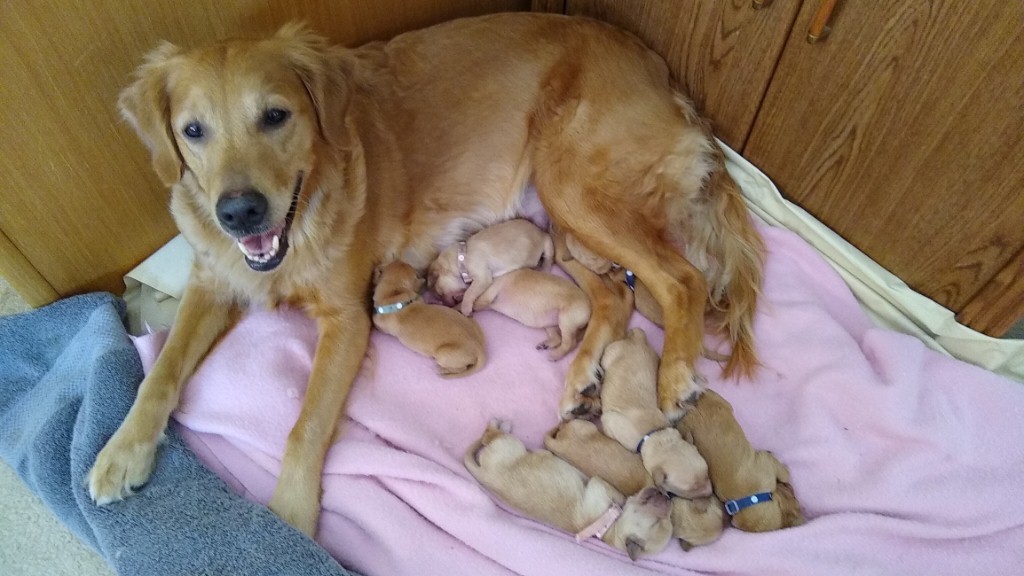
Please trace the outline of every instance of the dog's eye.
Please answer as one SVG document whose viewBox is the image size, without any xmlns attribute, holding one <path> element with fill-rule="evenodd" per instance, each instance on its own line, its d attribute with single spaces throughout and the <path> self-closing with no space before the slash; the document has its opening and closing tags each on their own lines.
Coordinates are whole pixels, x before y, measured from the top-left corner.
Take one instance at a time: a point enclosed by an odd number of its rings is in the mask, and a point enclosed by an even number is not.
<svg viewBox="0 0 1024 576">
<path fill-rule="evenodd" d="M 263 125 L 268 128 L 275 127 L 284 123 L 288 118 L 290 113 L 286 110 L 278 108 L 271 108 L 264 112 L 262 120 Z"/>
<path fill-rule="evenodd" d="M 204 133 L 202 125 L 197 122 L 192 122 L 185 126 L 182 132 L 187 138 L 195 140 L 203 137 Z"/>
</svg>

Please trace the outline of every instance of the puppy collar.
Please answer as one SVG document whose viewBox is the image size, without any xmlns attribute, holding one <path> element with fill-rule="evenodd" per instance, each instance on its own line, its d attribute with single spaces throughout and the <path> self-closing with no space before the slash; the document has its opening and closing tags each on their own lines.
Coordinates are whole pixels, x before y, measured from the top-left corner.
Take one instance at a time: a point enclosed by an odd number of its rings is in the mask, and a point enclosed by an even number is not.
<svg viewBox="0 0 1024 576">
<path fill-rule="evenodd" d="M 594 536 L 601 538 L 620 516 L 622 512 L 622 508 L 617 503 L 612 503 L 612 505 L 598 518 L 575 535 L 576 542 L 581 543 L 582 541 Z"/>
<path fill-rule="evenodd" d="M 631 291 L 635 291 L 635 280 L 636 282 L 635 274 L 631 271 L 627 269 L 625 272 L 625 284 L 629 287 Z"/>
<path fill-rule="evenodd" d="M 635 454 L 641 454 L 642 447 L 649 438 L 656 433 L 668 428 L 666 427 L 655 429 L 650 431 L 643 436 L 638 443 L 635 449 Z"/>
<path fill-rule="evenodd" d="M 732 517 L 742 510 L 760 503 L 771 501 L 773 499 L 771 492 L 762 492 L 741 498 L 724 502 L 726 512 Z"/>
<path fill-rule="evenodd" d="M 374 313 L 381 315 L 389 314 L 400 311 L 407 307 L 418 299 L 419 299 L 419 295 L 417 295 L 408 300 L 382 306 L 374 306 Z"/>
<path fill-rule="evenodd" d="M 464 283 L 468 285 L 472 283 L 472 279 L 465 266 L 467 244 L 464 240 L 457 243 L 457 262 L 460 275 Z"/>
</svg>

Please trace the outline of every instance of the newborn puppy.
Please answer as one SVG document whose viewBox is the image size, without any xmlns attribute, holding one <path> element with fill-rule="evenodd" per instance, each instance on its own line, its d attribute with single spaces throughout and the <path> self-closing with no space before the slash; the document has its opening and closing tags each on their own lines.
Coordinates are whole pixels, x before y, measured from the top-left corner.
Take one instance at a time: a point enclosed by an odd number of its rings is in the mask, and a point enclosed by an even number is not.
<svg viewBox="0 0 1024 576">
<path fill-rule="evenodd" d="M 491 309 L 514 319 L 527 326 L 546 329 L 548 337 L 537 346 L 537 350 L 548 350 L 551 361 L 559 360 L 576 347 L 579 332 L 589 323 L 591 311 L 590 303 L 585 293 L 569 280 L 549 273 L 528 269 L 519 269 L 493 279 L 488 287 L 475 301 L 474 310 Z"/>
<path fill-rule="evenodd" d="M 648 343 L 644 331 L 635 327 L 627 333 L 627 337 L 607 345 L 601 360 L 604 376 L 601 391 L 602 414 L 601 423 L 605 433 L 627 448 L 639 454 L 644 466 L 658 487 L 672 494 L 686 498 L 698 498 L 710 496 L 712 490 L 707 465 L 695 447 L 684 439 L 658 408 L 656 394 L 658 363 L 658 356 Z"/>
<path fill-rule="evenodd" d="M 548 433 L 545 439 L 545 447 L 554 454 L 572 465 L 588 476 L 602 478 L 623 494 L 634 494 L 651 484 L 652 480 L 644 468 L 640 457 L 599 431 L 596 425 L 589 421 L 576 419 L 564 422 Z M 672 513 L 673 536 L 679 539 L 681 547 L 685 550 L 713 542 L 720 536 L 724 528 L 724 510 L 720 501 L 714 495 L 692 500 L 672 498 Z"/>
<path fill-rule="evenodd" d="M 690 437 L 707 462 L 716 495 L 725 503 L 733 526 L 745 531 L 758 532 L 773 530 L 802 524 L 804 520 L 791 485 L 788 469 L 770 453 L 765 451 L 754 451 L 734 416 L 731 405 L 713 390 L 705 390 L 693 407 L 676 426 L 684 436 Z"/>
<path fill-rule="evenodd" d="M 651 486 L 628 499 L 601 478 L 591 478 L 546 450 L 528 452 L 521 441 L 507 432 L 507 427 L 499 423 L 491 423 L 477 442 L 466 453 L 464 463 L 469 472 L 488 490 L 510 507 L 533 519 L 575 534 L 578 541 L 595 535 L 608 544 L 628 554 L 632 560 L 657 553 L 665 547 L 672 535 L 671 512 L 668 499 Z"/>
<path fill-rule="evenodd" d="M 488 227 L 471 236 L 468 240 L 446 248 L 428 268 L 429 287 L 449 306 L 461 302 L 460 309 L 465 316 L 471 315 L 477 298 L 481 296 L 495 278 L 517 269 L 535 267 L 539 265 L 549 268 L 553 258 L 554 249 L 551 237 L 526 219 L 515 219 Z"/>
<path fill-rule="evenodd" d="M 447 307 L 425 303 L 418 297 L 424 282 L 407 263 L 396 261 L 375 271 L 374 307 L 373 324 L 382 332 L 397 337 L 403 345 L 436 361 L 439 375 L 447 377 L 470 375 L 485 365 L 485 349 L 483 332 L 476 322 Z"/>
<path fill-rule="evenodd" d="M 635 494 L 653 482 L 643 465 L 640 456 L 625 448 L 621 444 L 602 433 L 592 421 L 579 419 L 574 419 L 563 422 L 547 434 L 544 441 L 546 448 L 590 477 L 600 477 L 624 494 Z"/>
</svg>

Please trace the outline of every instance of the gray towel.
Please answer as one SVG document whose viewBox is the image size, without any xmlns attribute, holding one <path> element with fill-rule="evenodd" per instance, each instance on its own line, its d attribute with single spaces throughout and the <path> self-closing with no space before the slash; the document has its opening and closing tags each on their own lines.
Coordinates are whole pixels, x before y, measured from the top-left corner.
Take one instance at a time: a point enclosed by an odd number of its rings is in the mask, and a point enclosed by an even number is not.
<svg viewBox="0 0 1024 576">
<path fill-rule="evenodd" d="M 0 455 L 78 537 L 98 551 L 120 574 L 145 576 L 172 575 L 349 575 L 323 549 L 262 506 L 239 497 L 197 460 L 172 429 L 158 453 L 156 470 L 144 490 L 124 501 L 97 508 L 90 499 L 82 481 L 101 447 L 116 430 L 129 409 L 143 375 L 140 360 L 125 330 L 125 303 L 111 294 L 99 293 L 69 298 L 32 312 L 0 319 Z"/>
</svg>

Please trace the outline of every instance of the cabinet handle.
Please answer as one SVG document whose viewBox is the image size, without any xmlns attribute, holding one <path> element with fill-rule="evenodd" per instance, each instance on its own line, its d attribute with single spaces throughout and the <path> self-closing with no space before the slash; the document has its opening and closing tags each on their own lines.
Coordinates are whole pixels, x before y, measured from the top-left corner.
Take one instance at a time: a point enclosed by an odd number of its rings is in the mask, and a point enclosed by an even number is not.
<svg viewBox="0 0 1024 576">
<path fill-rule="evenodd" d="M 752 0 L 752 9 L 759 10 L 768 7 L 772 2 L 772 0 Z"/>
<path fill-rule="evenodd" d="M 829 33 L 830 29 L 827 25 L 832 15 L 837 0 L 821 0 L 819 4 L 809 29 L 807 39 L 808 43 L 815 43 L 824 38 Z"/>
</svg>

